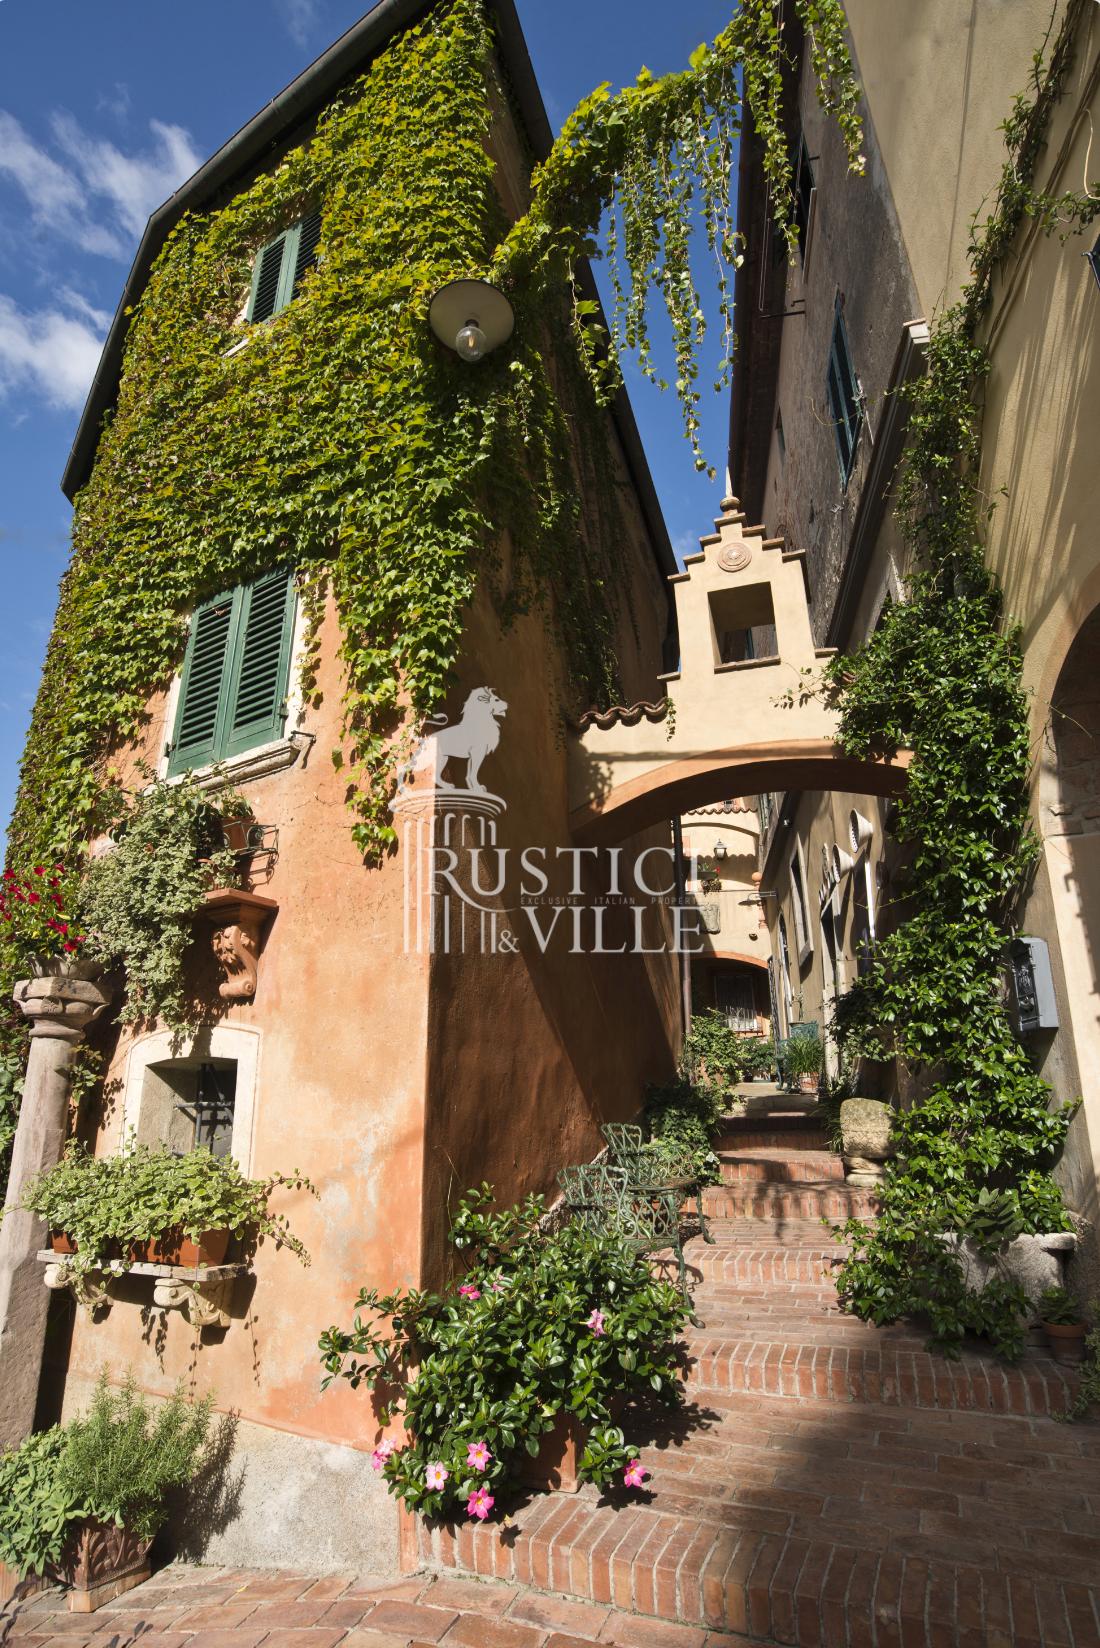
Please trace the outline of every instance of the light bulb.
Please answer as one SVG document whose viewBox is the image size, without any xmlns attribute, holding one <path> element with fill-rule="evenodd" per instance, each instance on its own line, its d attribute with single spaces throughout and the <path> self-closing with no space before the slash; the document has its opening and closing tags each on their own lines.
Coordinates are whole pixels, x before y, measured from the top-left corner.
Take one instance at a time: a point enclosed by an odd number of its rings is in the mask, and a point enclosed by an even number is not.
<svg viewBox="0 0 1100 1648">
<path fill-rule="evenodd" d="M 460 358 L 471 363 L 478 361 L 484 355 L 487 340 L 485 335 L 475 320 L 471 319 L 458 332 L 455 341 L 455 348 Z"/>
</svg>

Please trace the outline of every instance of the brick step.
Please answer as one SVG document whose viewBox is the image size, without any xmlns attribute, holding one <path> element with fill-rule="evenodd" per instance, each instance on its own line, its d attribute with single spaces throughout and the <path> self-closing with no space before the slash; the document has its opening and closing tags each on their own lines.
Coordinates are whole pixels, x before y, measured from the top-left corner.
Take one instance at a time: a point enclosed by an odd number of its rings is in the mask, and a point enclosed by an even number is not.
<svg viewBox="0 0 1100 1648">
<path fill-rule="evenodd" d="M 715 1142 L 715 1148 L 719 1153 L 757 1147 L 784 1149 L 791 1151 L 819 1151 L 828 1149 L 828 1138 L 824 1131 L 807 1123 L 801 1116 L 789 1118 L 780 1116 L 762 1119 L 746 1117 L 740 1119 L 745 1124 L 738 1128 L 734 1122 L 727 1121 Z"/>
<path fill-rule="evenodd" d="M 630 1643 L 687 1643 L 687 1627 L 748 1634 L 753 1639 L 835 1648 L 904 1644 L 904 1648 L 1039 1648 L 1054 1644 L 1093 1648 L 1100 1639 L 1100 1539 L 1020 1519 L 1017 1507 L 987 1504 L 979 1494 L 962 1515 L 940 1507 L 934 1493 L 892 1491 L 890 1481 L 877 1483 L 856 1518 L 843 1491 L 832 1499 L 820 1478 L 816 1494 L 789 1488 L 768 1496 L 744 1489 L 741 1502 L 715 1498 L 701 1511 L 674 1488 L 662 1484 L 647 1503 L 602 1504 L 595 1493 L 541 1496 L 516 1511 L 510 1527 L 421 1526 L 421 1559 L 437 1571 L 480 1575 L 639 1615 Z M 662 1636 L 649 1621 L 678 1622 Z"/>
<path fill-rule="evenodd" d="M 719 1153 L 722 1182 L 736 1184 L 750 1181 L 784 1183 L 844 1181 L 844 1170 L 841 1158 L 829 1152 L 805 1150 L 795 1153 L 784 1147 L 757 1147 L 753 1149 Z"/>
<path fill-rule="evenodd" d="M 832 1276 L 845 1250 L 839 1245 L 828 1248 L 821 1245 L 822 1227 L 818 1222 L 812 1229 L 818 1245 L 808 1241 L 803 1245 L 781 1246 L 774 1243 L 761 1243 L 732 1250 L 716 1244 L 711 1247 L 693 1242 L 688 1245 L 686 1252 L 691 1271 L 701 1280 L 699 1285 L 736 1287 L 800 1285 L 834 1291 Z"/>
<path fill-rule="evenodd" d="M 696 1299 L 696 1309 L 707 1328 L 686 1341 L 693 1362 L 688 1379 L 689 1390 L 701 1396 L 711 1392 L 746 1392 L 793 1399 L 813 1397 L 841 1403 L 866 1402 L 892 1407 L 978 1412 L 1048 1417 L 1067 1409 L 1080 1383 L 1076 1371 L 1031 1352 L 1015 1368 L 978 1353 L 964 1353 L 954 1362 L 924 1350 L 918 1330 L 899 1328 L 900 1339 L 887 1338 L 887 1332 L 845 1318 L 798 1343 L 782 1336 L 773 1341 L 757 1337 L 725 1338 L 714 1334 L 704 1300 Z M 861 1332 L 869 1342 L 858 1343 Z"/>
<path fill-rule="evenodd" d="M 792 1185 L 766 1183 L 708 1186 L 704 1192 L 703 1206 L 707 1216 L 775 1220 L 827 1218 L 841 1221 L 851 1216 L 868 1217 L 878 1212 L 879 1202 L 875 1192 L 831 1179 Z"/>
</svg>

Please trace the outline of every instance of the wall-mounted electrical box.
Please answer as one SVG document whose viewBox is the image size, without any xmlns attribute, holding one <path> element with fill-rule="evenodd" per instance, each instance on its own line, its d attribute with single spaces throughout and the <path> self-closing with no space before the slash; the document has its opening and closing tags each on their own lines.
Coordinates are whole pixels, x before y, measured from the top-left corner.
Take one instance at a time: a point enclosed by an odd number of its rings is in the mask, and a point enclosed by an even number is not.
<svg viewBox="0 0 1100 1648">
<path fill-rule="evenodd" d="M 1047 944 L 1042 939 L 1020 935 L 1012 943 L 1010 949 L 1010 979 L 1017 1034 L 1025 1036 L 1036 1032 L 1058 1030 L 1059 1021 Z"/>
</svg>

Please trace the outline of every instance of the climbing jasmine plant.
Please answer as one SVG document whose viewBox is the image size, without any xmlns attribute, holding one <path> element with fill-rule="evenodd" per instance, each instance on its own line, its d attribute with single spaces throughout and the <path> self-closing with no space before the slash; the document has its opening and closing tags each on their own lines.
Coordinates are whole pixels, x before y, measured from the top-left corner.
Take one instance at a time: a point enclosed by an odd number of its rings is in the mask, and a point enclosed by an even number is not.
<svg viewBox="0 0 1100 1648">
<path fill-rule="evenodd" d="M 1008 1355 L 1020 1350 L 1025 1300 L 1016 1288 L 997 1280 L 978 1295 L 968 1291 L 950 1241 L 954 1232 L 990 1249 L 1014 1235 L 1067 1228 L 1060 1192 L 1049 1171 L 1065 1138 L 1072 1109 L 1049 1110 L 1049 1091 L 1011 1029 L 1000 982 L 1014 910 L 1038 851 L 1029 816 L 1029 722 L 1017 630 L 1005 621 L 999 587 L 984 563 L 980 390 L 990 362 L 980 336 L 996 270 L 1027 216 L 1071 233 L 1100 210 L 1100 195 L 1048 197 L 1033 189 L 1035 165 L 1070 62 L 1081 5 L 1071 5 L 1050 55 L 1037 53 L 1030 95 L 1017 98 L 1005 129 L 1008 155 L 994 209 L 972 235 L 970 283 L 931 328 L 927 374 L 911 389 L 909 443 L 899 489 L 898 516 L 916 569 L 906 602 L 892 606 L 864 650 L 829 666 L 846 750 L 861 757 L 912 749 L 907 790 L 898 805 L 896 835 L 913 850 L 903 918 L 838 1009 L 838 1031 L 846 1054 L 902 1059 L 917 1078 L 919 1100 L 895 1120 L 899 1162 L 888 1179 L 881 1216 L 873 1227 L 853 1221 L 844 1229 L 854 1248 L 840 1274 L 841 1293 L 860 1316 L 880 1323 L 913 1313 L 928 1316 L 938 1342 L 953 1348 L 967 1332 L 985 1333 Z"/>
</svg>

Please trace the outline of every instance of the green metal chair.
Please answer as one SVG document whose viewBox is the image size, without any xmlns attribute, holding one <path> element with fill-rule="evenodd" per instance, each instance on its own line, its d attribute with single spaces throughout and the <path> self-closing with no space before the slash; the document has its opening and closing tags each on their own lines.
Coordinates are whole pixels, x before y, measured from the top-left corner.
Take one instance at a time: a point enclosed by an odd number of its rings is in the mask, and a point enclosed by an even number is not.
<svg viewBox="0 0 1100 1648">
<path fill-rule="evenodd" d="M 695 1214 L 704 1242 L 714 1246 L 715 1239 L 710 1231 L 703 1208 L 703 1185 L 690 1152 L 685 1149 L 677 1156 L 672 1146 L 665 1146 L 663 1163 L 658 1166 L 651 1151 L 646 1147 L 641 1126 L 629 1123 L 606 1123 L 601 1129 L 608 1145 L 608 1154 L 610 1162 L 625 1168 L 632 1182 L 644 1189 L 678 1189 L 682 1201 L 694 1197 Z"/>
<path fill-rule="evenodd" d="M 687 1265 L 680 1229 L 680 1190 L 662 1186 L 646 1187 L 631 1183 L 626 1168 L 604 1161 L 560 1169 L 558 1179 L 569 1214 L 595 1235 L 612 1235 L 637 1253 L 658 1253 L 671 1249 L 677 1260 L 678 1284 L 693 1323 L 701 1325 L 695 1315 L 687 1281 Z"/>
</svg>

